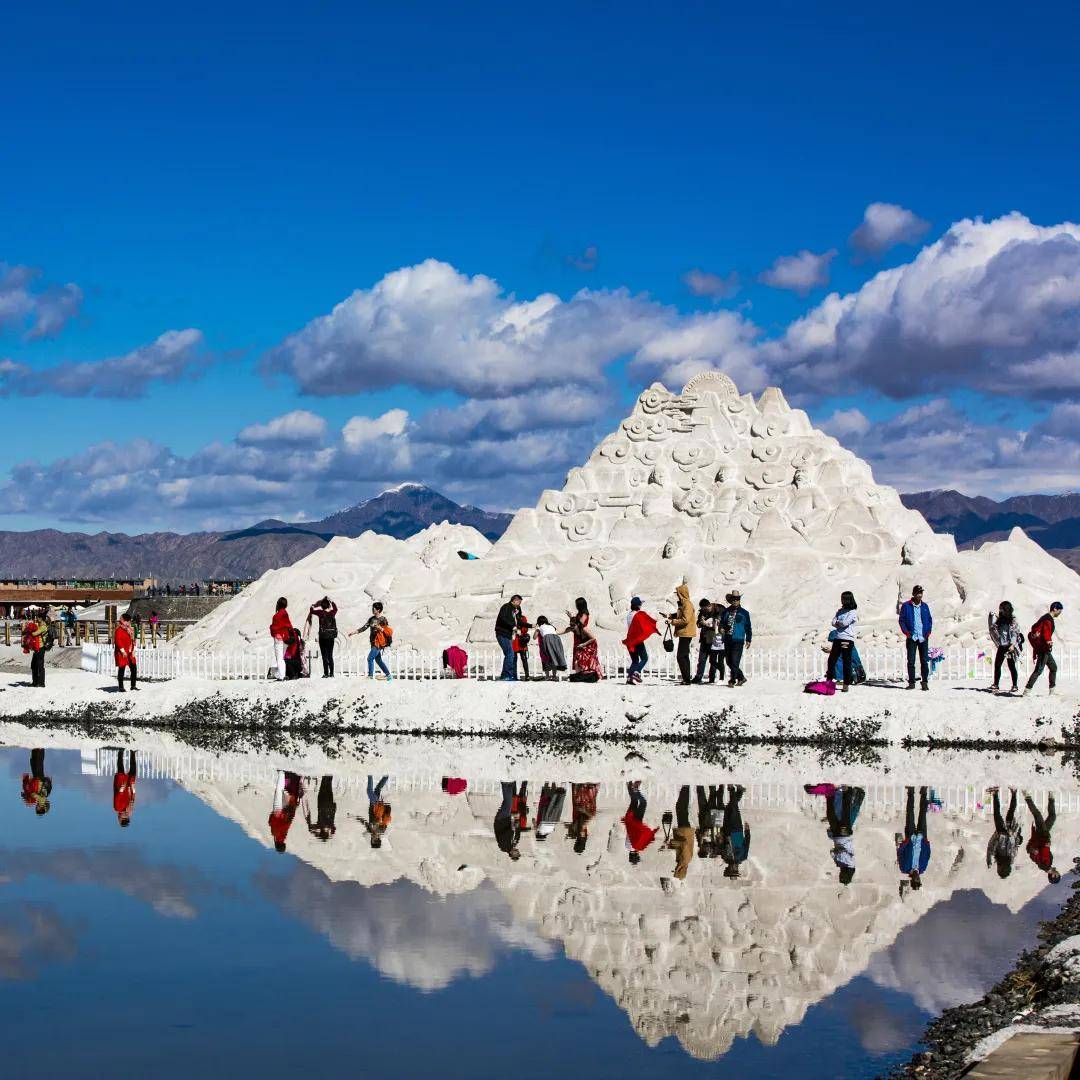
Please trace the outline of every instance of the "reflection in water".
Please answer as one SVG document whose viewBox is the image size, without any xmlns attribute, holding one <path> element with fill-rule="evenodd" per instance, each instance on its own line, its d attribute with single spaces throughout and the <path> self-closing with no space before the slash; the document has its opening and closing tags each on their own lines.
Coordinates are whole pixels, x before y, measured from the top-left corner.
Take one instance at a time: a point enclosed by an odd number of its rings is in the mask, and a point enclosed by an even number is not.
<svg viewBox="0 0 1080 1080">
<path fill-rule="evenodd" d="M 46 822 L 38 824 L 12 800 L 21 827 L 0 855 L 6 888 L 27 891 L 17 904 L 0 900 L 0 976 L 24 979 L 52 959 L 75 960 L 76 923 L 59 904 L 70 888 L 131 897 L 173 923 L 226 919 L 202 980 L 250 963 L 242 939 L 249 932 L 261 950 L 324 970 L 323 942 L 402 987 L 432 992 L 497 980 L 503 968 L 572 963 L 573 1000 L 580 1000 L 582 973 L 629 1022 L 645 1047 L 673 1037 L 694 1058 L 743 1060 L 753 1047 L 793 1045 L 824 1024 L 818 1003 L 841 1000 L 849 1037 L 862 1055 L 899 1054 L 917 1038 L 921 1015 L 981 994 L 1030 936 L 1033 913 L 1047 914 L 1052 901 L 1030 903 L 1056 877 L 1050 839 L 1076 849 L 1080 801 L 1070 792 L 1061 818 L 1052 792 L 1001 793 L 878 783 L 749 783 L 707 774 L 601 782 L 579 777 L 503 780 L 352 767 L 280 768 L 264 758 L 241 758 L 231 778 L 189 755 L 172 766 L 143 747 L 83 753 L 83 767 L 100 769 L 102 783 L 67 784 Z M 44 750 L 33 750 L 20 792 L 27 806 L 48 798 Z M 142 799 L 169 767 L 196 799 Z M 136 781 L 141 795 L 137 827 L 117 830 L 133 821 Z M 145 936 L 132 944 L 152 957 L 154 942 Z M 1026 859 L 1018 852 L 1030 822 Z M 13 770 L 15 751 L 0 751 Z"/>
<path fill-rule="evenodd" d="M 264 873 L 257 880 L 264 895 L 321 934 L 350 959 L 367 961 L 386 977 L 424 991 L 441 990 L 461 976 L 481 977 L 493 969 L 500 955 L 511 949 L 522 949 L 542 958 L 552 956 L 554 946 L 515 920 L 512 911 L 497 890 L 485 882 L 470 894 L 445 896 L 438 901 L 417 883 L 401 880 L 365 888 L 354 882 L 333 882 L 324 873 L 297 862 L 284 880 L 278 874 Z"/>
</svg>

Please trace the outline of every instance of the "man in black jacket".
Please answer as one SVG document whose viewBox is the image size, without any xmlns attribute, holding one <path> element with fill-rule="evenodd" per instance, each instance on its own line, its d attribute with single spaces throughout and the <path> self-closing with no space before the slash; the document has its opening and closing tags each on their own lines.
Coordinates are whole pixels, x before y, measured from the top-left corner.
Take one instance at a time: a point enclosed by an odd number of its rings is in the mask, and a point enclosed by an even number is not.
<svg viewBox="0 0 1080 1080">
<path fill-rule="evenodd" d="M 517 666 L 513 646 L 513 637 L 516 632 L 522 599 L 520 595 L 515 594 L 500 609 L 496 620 L 495 631 L 496 639 L 503 653 L 503 663 L 500 681 L 517 681 Z"/>
</svg>

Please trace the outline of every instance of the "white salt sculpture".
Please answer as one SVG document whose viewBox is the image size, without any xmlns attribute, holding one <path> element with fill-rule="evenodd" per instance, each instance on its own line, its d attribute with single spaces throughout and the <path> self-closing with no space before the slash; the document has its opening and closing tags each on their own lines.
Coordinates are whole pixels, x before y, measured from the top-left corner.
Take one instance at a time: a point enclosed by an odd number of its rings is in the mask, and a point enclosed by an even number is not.
<svg viewBox="0 0 1080 1080">
<path fill-rule="evenodd" d="M 767 387 L 756 401 L 723 373 L 708 370 L 691 379 L 679 395 L 656 383 L 641 394 L 632 413 L 568 476 L 562 491 L 544 491 L 535 508 L 518 511 L 503 537 L 492 546 L 472 528 L 442 524 L 404 541 L 368 533 L 357 539 L 339 538 L 288 568 L 272 571 L 183 635 L 182 647 L 230 649 L 265 641 L 277 595 L 289 597 L 294 621 L 327 591 L 341 606 L 343 627 L 363 620 L 374 598 L 386 602 L 396 633 L 396 647 L 441 648 L 454 643 L 493 643 L 494 614 L 507 597 L 520 592 L 528 618 L 544 615 L 561 626 L 576 596 L 586 597 L 603 646 L 622 639 L 630 596 L 640 595 L 651 612 L 674 610 L 674 587 L 687 576 L 694 596 L 720 599 L 737 587 L 753 615 L 755 643 L 776 648 L 823 641 L 842 590 L 851 589 L 858 598 L 862 639 L 870 643 L 896 642 L 896 605 L 920 582 L 933 611 L 937 644 L 983 643 L 987 613 L 1008 598 L 1025 627 L 1057 599 L 1080 618 L 1080 577 L 1015 528 L 1007 540 L 959 553 L 952 536 L 934 533 L 920 513 L 904 508 L 895 489 L 874 483 L 870 466 L 812 425 L 804 411 L 790 408 L 779 388 Z M 1064 642 L 1073 637 L 1067 618 L 1058 629 Z M 468 563 L 457 558 L 459 548 L 481 557 Z"/>
</svg>

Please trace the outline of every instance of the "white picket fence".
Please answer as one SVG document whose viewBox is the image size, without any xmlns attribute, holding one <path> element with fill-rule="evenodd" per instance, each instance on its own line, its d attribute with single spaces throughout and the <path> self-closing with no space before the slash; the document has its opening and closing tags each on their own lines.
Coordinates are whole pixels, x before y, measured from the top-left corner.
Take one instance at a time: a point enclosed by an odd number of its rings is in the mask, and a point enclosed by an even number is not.
<svg viewBox="0 0 1080 1080">
<path fill-rule="evenodd" d="M 136 653 L 140 679 L 265 680 L 274 664 L 272 651 L 261 649 L 244 652 L 185 652 L 169 648 L 139 648 Z M 826 655 L 816 648 L 765 649 L 753 647 L 743 652 L 742 669 L 748 678 L 805 682 L 822 676 L 825 667 Z M 935 670 L 933 678 L 950 682 L 988 682 L 992 676 L 993 652 L 976 648 L 949 648 Z M 395 679 L 430 680 L 443 677 L 441 652 L 394 647 L 383 652 L 383 658 Z M 902 648 L 868 647 L 859 651 L 870 680 L 902 680 L 906 673 L 905 653 Z M 468 677 L 475 679 L 497 679 L 502 669 L 502 653 L 495 648 L 468 648 Z M 642 680 L 647 683 L 675 682 L 679 676 L 674 655 L 658 647 L 650 649 L 650 658 Z M 335 674 L 341 678 L 367 675 L 367 649 L 339 649 L 335 651 Z M 115 674 L 112 647 L 104 645 L 85 645 L 82 667 L 103 674 Z M 625 649 L 600 650 L 600 663 L 605 679 L 624 679 L 628 658 Z M 1080 648 L 1055 650 L 1059 680 L 1080 679 Z M 318 648 L 312 648 L 310 663 L 313 678 L 322 674 Z M 530 672 L 534 677 L 542 674 L 535 650 L 530 656 Z M 1031 662 L 1029 657 L 1020 677 L 1026 678 Z M 1003 684 L 1008 685 L 1008 671 L 1003 671 Z M 696 644 L 692 663 L 696 665 Z"/>
</svg>

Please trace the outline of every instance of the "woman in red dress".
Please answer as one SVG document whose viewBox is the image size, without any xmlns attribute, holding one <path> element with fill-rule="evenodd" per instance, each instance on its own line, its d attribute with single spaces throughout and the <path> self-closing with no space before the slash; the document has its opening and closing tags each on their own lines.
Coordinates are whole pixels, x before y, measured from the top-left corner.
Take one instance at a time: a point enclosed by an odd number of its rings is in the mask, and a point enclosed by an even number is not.
<svg viewBox="0 0 1080 1080">
<path fill-rule="evenodd" d="M 574 645 L 573 650 L 573 667 L 578 676 L 587 676 L 589 681 L 597 681 L 603 677 L 599 662 L 597 641 L 589 626 L 590 617 L 586 600 L 582 596 L 575 599 L 576 613 L 567 612 L 569 625 L 562 633 L 572 633 Z"/>
</svg>

